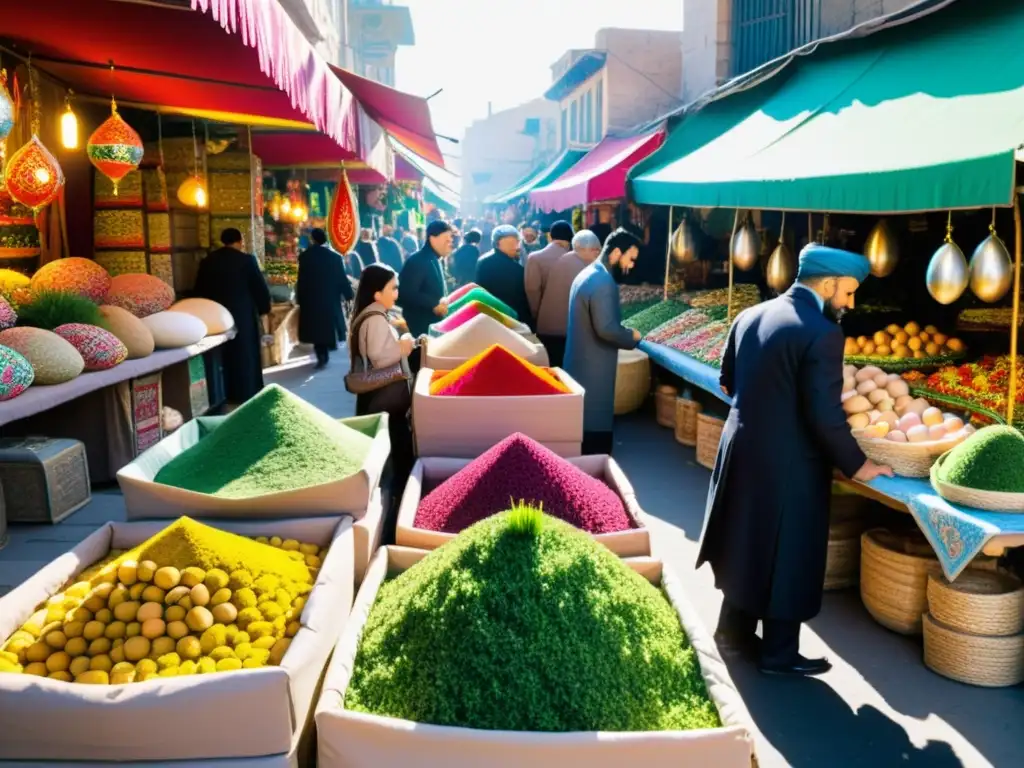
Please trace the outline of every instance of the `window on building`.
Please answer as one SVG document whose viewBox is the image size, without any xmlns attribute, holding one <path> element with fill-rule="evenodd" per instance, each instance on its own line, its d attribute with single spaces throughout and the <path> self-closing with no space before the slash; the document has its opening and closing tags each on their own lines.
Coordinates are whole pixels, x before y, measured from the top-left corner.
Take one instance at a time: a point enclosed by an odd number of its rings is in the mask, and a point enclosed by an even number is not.
<svg viewBox="0 0 1024 768">
<path fill-rule="evenodd" d="M 539 137 L 540 135 L 541 122 L 539 118 L 529 118 L 524 121 L 524 127 L 522 133 L 527 136 L 535 136 Z"/>
<path fill-rule="evenodd" d="M 595 86 L 595 140 L 600 141 L 604 136 L 603 93 L 604 87 L 603 78 L 598 80 Z"/>
<path fill-rule="evenodd" d="M 571 103 L 570 110 L 570 141 L 575 143 L 579 141 L 579 124 L 578 105 L 576 99 Z"/>
<path fill-rule="evenodd" d="M 593 99 L 592 92 L 588 91 L 584 98 L 584 103 L 583 112 L 585 116 L 585 141 L 589 143 L 595 140 L 593 129 L 594 128 L 593 117 Z"/>
<path fill-rule="evenodd" d="M 566 107 L 561 109 L 561 130 L 559 138 L 562 147 L 564 148 L 568 142 L 568 124 L 567 126 L 568 118 L 568 108 Z"/>
<path fill-rule="evenodd" d="M 794 49 L 820 37 L 820 0 L 791 0 L 786 3 L 765 3 L 760 0 L 733 0 L 732 34 L 733 44 L 732 66 L 733 74 L 738 75 L 751 70 Z"/>
</svg>

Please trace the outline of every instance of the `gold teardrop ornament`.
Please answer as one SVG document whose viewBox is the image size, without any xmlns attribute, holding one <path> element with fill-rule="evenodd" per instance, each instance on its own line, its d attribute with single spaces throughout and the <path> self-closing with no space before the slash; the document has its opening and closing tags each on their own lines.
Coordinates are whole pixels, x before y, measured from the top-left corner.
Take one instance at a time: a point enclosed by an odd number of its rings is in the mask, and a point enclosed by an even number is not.
<svg viewBox="0 0 1024 768">
<path fill-rule="evenodd" d="M 672 257 L 677 263 L 684 264 L 692 263 L 697 260 L 695 239 L 691 224 L 685 215 L 673 234 L 671 242 L 671 251 Z"/>
<path fill-rule="evenodd" d="M 934 253 L 928 266 L 926 274 L 926 283 L 928 291 L 937 302 L 944 305 L 952 304 L 959 299 L 969 284 L 969 271 L 966 259 L 960 248 L 951 240 L 947 240 Z"/>
<path fill-rule="evenodd" d="M 990 235 L 978 245 L 973 254 L 969 264 L 970 280 L 970 287 L 973 293 L 984 302 L 993 303 L 1003 298 L 1010 289 L 1013 279 L 1012 263 L 1008 252 L 1004 244 L 993 229 Z"/>
<path fill-rule="evenodd" d="M 883 218 L 873 228 L 869 234 L 865 244 L 864 253 L 870 264 L 871 274 L 877 277 L 886 277 L 894 271 L 899 261 L 899 251 L 897 242 L 886 222 Z"/>
<path fill-rule="evenodd" d="M 796 275 L 796 261 L 791 251 L 784 243 L 780 242 L 770 255 L 766 270 L 766 280 L 769 287 L 778 294 L 787 290 L 792 284 Z"/>
<path fill-rule="evenodd" d="M 743 271 L 749 271 L 757 264 L 759 256 L 761 240 L 752 221 L 748 220 L 737 230 L 732 243 L 732 257 L 735 267 Z"/>
</svg>

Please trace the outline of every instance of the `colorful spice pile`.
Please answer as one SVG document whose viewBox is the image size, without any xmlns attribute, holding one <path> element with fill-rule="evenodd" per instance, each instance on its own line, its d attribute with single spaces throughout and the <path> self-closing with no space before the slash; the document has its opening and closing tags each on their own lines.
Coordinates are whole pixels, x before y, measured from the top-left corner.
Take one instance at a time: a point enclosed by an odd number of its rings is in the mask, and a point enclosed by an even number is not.
<svg viewBox="0 0 1024 768">
<path fill-rule="evenodd" d="M 709 290 L 681 296 L 680 300 L 684 301 L 693 307 L 702 308 L 720 306 L 725 307 L 728 303 L 728 288 Z M 750 284 L 733 285 L 732 308 L 733 317 L 745 309 L 760 303 L 760 292 L 756 285 Z"/>
<path fill-rule="evenodd" d="M 683 632 L 677 615 L 662 593 L 602 545 L 563 522 L 521 508 L 480 522 L 382 587 L 364 628 L 344 704 L 346 709 L 431 724 L 493 730 L 553 732 L 681 730 L 718 727 L 720 721 L 708 694 L 695 652 Z"/>
<path fill-rule="evenodd" d="M 950 451 L 938 471 L 939 479 L 954 485 L 986 491 L 1024 493 L 1024 436 L 1017 429 L 1003 425 L 992 425 L 979 430 Z"/>
<path fill-rule="evenodd" d="M 679 336 L 669 341 L 667 345 L 713 367 L 720 367 L 724 347 L 728 336 L 729 324 L 723 320 L 711 322 L 699 329 Z"/>
<path fill-rule="evenodd" d="M 158 472 L 155 482 L 225 498 L 250 498 L 270 493 L 299 489 L 341 480 L 360 470 L 371 447 L 373 439 L 336 421 L 301 398 L 276 385 L 269 385 L 256 396 L 228 416 L 216 430 L 173 459 Z"/>
<path fill-rule="evenodd" d="M 471 290 L 480 287 L 475 283 L 471 282 L 455 289 L 448 294 L 447 299 L 449 303 L 449 306 Z"/>
<path fill-rule="evenodd" d="M 993 415 L 1003 419 L 1006 415 L 1010 366 L 1008 356 L 987 357 L 976 362 L 947 366 L 929 374 L 913 371 L 903 374 L 903 378 L 910 384 L 914 393 L 933 401 Z M 1015 410 L 1015 421 L 1020 425 L 1024 420 L 1024 361 L 1018 361 L 1017 374 L 1017 394 Z"/>
<path fill-rule="evenodd" d="M 621 317 L 623 321 L 627 320 L 645 310 L 655 306 L 661 302 L 661 298 L 653 298 L 645 300 L 621 304 Z"/>
<path fill-rule="evenodd" d="M 716 320 L 724 319 L 725 315 L 724 307 L 720 308 L 698 309 L 691 309 L 650 332 L 645 336 L 645 340 L 660 344 L 666 344 L 676 338 L 698 330 Z"/>
<path fill-rule="evenodd" d="M 623 306 L 643 302 L 649 302 L 656 303 L 662 300 L 664 293 L 664 287 L 660 285 L 641 284 L 643 285 L 620 285 L 619 290 L 620 302 Z"/>
<path fill-rule="evenodd" d="M 499 345 L 493 345 L 450 372 L 436 372 L 437 378 L 430 383 L 430 394 L 436 396 L 460 396 L 493 397 L 528 396 L 569 394 L 570 390 L 561 382 L 553 372 L 531 364 Z"/>
<path fill-rule="evenodd" d="M 489 292 L 485 289 L 480 287 L 476 287 L 453 300 L 450 299 L 448 304 L 449 312 L 454 312 L 472 302 L 476 301 L 514 319 L 518 319 L 518 315 L 512 308 Z"/>
<path fill-rule="evenodd" d="M 667 300 L 659 303 L 634 315 L 623 323 L 627 327 L 637 330 L 643 336 L 676 317 L 688 309 L 687 305 L 675 300 Z"/>
<path fill-rule="evenodd" d="M 517 331 L 524 327 L 514 319 L 478 301 L 472 301 L 450 314 L 443 320 L 430 326 L 429 331 L 431 335 L 438 336 L 453 331 L 473 318 L 483 314 L 488 316 L 513 330 Z"/>
<path fill-rule="evenodd" d="M 415 520 L 415 527 L 448 533 L 458 533 L 476 522 L 507 509 L 512 499 L 543 508 L 545 512 L 587 532 L 599 534 L 626 530 L 636 527 L 618 495 L 602 481 L 589 475 L 525 435 L 516 433 L 503 440 L 442 483 L 420 501 Z"/>
<path fill-rule="evenodd" d="M 300 626 L 300 616 L 326 551 L 313 544 L 276 540 L 256 541 L 209 527 L 184 516 L 133 550 L 107 558 L 79 575 L 76 581 L 48 599 L 4 645 L 0 655 L 0 670 L 86 684 L 125 684 L 159 678 L 257 668 L 279 664 Z"/>
<path fill-rule="evenodd" d="M 451 332 L 429 342 L 429 352 L 431 356 L 447 358 L 468 358 L 493 345 L 499 345 L 518 356 L 527 357 L 535 352 L 534 345 L 525 338 L 489 316 L 481 314 L 471 319 Z"/>
</svg>

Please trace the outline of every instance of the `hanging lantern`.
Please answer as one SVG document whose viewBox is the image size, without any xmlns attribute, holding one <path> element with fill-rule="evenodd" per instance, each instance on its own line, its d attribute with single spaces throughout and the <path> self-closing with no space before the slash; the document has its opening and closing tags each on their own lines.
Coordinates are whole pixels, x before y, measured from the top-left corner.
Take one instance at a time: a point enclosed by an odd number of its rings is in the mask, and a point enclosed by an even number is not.
<svg viewBox="0 0 1024 768">
<path fill-rule="evenodd" d="M 344 169 L 342 169 L 336 193 L 332 199 L 327 221 L 327 230 L 330 241 L 335 249 L 342 254 L 347 254 L 355 247 L 359 232 L 359 214 L 358 205 L 354 191 L 348 179 Z"/>
<path fill-rule="evenodd" d="M 42 143 L 36 134 L 11 156 L 5 167 L 5 178 L 7 189 L 13 199 L 37 213 L 55 199 L 64 183 L 63 172 L 57 160 Z"/>
<path fill-rule="evenodd" d="M 185 179 L 179 186 L 177 192 L 177 198 L 184 205 L 195 208 L 202 209 L 206 207 L 208 200 L 208 196 L 204 185 L 201 179 L 197 176 L 192 176 Z"/>
<path fill-rule="evenodd" d="M 868 260 L 871 268 L 871 274 L 879 278 L 888 276 L 893 272 L 899 262 L 899 254 L 897 242 L 884 219 L 876 224 L 869 234 L 865 245 L 864 254 Z"/>
<path fill-rule="evenodd" d="M 695 237 L 688 217 L 685 215 L 671 238 L 671 253 L 674 260 L 681 264 L 688 264 L 697 260 Z"/>
<path fill-rule="evenodd" d="M 777 293 L 781 293 L 788 289 L 795 279 L 796 275 L 797 264 L 792 252 L 784 243 L 784 235 L 785 213 L 781 224 L 778 243 L 769 258 L 766 270 L 766 281 L 769 287 Z"/>
<path fill-rule="evenodd" d="M 65 103 L 65 110 L 61 117 L 60 126 L 61 144 L 64 149 L 71 150 L 77 149 L 79 145 L 79 136 L 78 119 L 71 107 L 70 90 Z"/>
<path fill-rule="evenodd" d="M 926 271 L 926 284 L 929 292 L 936 301 L 944 305 L 952 304 L 960 298 L 969 283 L 969 273 L 967 261 L 962 251 L 953 241 L 952 236 L 951 214 L 950 212 L 945 241 L 933 255 Z"/>
<path fill-rule="evenodd" d="M 144 155 L 144 148 L 140 137 L 136 131 L 123 120 L 117 112 L 116 103 L 112 102 L 112 115 L 92 133 L 87 144 L 87 154 L 93 165 L 113 182 L 114 195 L 117 195 L 119 181 L 132 171 L 137 169 Z"/>
<path fill-rule="evenodd" d="M 4 69 L 0 69 L 0 142 L 5 141 L 10 134 L 16 121 L 17 109 L 8 91 L 7 84 L 7 71 Z"/>
<path fill-rule="evenodd" d="M 969 264 L 970 286 L 973 293 L 984 302 L 993 303 L 1003 298 L 1010 289 L 1013 281 L 1013 271 L 1011 259 L 1005 245 L 995 232 L 995 212 L 993 209 L 993 221 L 989 226 L 990 235 L 978 245 L 973 254 Z"/>
<path fill-rule="evenodd" d="M 756 265 L 759 257 L 760 247 L 760 238 L 752 221 L 748 216 L 747 220 L 737 231 L 732 242 L 732 257 L 734 265 L 742 271 L 748 271 Z"/>
</svg>

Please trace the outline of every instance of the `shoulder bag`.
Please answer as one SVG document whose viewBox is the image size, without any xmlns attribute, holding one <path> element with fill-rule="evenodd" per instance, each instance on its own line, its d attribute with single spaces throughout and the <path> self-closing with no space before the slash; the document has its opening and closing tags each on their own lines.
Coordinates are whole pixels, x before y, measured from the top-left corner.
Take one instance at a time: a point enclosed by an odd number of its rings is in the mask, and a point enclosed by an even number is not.
<svg viewBox="0 0 1024 768">
<path fill-rule="evenodd" d="M 379 315 L 387 320 L 386 313 L 374 311 L 364 314 L 353 327 L 352 333 L 351 368 L 344 381 L 346 390 L 352 394 L 359 395 L 371 393 L 396 383 L 409 380 L 402 367 L 401 358 L 397 363 L 383 368 L 375 369 L 361 349 L 359 339 L 359 333 L 364 322 L 372 315 Z"/>
</svg>

